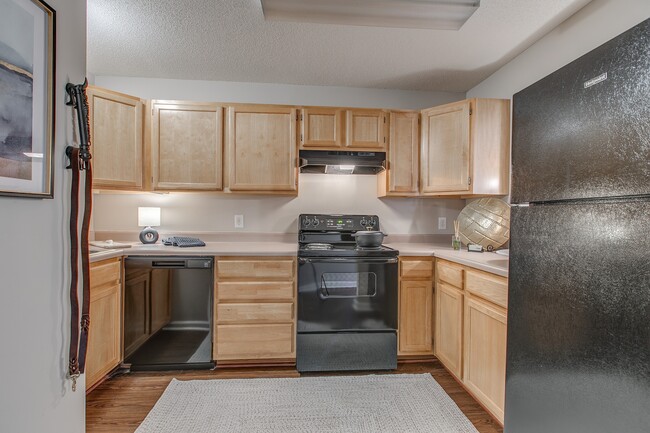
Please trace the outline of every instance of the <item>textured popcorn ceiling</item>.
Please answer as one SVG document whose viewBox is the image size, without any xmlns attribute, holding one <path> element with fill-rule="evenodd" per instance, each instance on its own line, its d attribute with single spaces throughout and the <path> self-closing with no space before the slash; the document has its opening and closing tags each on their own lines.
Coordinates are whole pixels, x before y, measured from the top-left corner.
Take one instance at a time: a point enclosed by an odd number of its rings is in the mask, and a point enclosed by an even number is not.
<svg viewBox="0 0 650 433">
<path fill-rule="evenodd" d="M 109 75 L 166 78 L 381 88 L 461 92 L 468 91 L 591 0 L 482 0 L 481 6 L 459 31 L 367 27 L 324 24 L 265 21 L 260 0 L 88 0 L 88 71 L 96 75 Z"/>
</svg>

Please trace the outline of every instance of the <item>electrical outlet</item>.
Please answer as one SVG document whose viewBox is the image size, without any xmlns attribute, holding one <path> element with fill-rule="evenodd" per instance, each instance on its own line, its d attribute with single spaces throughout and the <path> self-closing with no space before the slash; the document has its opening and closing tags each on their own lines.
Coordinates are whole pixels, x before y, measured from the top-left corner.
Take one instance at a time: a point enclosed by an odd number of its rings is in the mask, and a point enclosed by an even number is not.
<svg viewBox="0 0 650 433">
<path fill-rule="evenodd" d="M 439 217 L 438 220 L 438 229 L 441 230 L 446 230 L 447 226 L 447 221 L 446 217 Z"/>
<path fill-rule="evenodd" d="M 234 224 L 235 228 L 244 228 L 244 216 L 242 215 L 235 215 L 234 218 Z"/>
</svg>

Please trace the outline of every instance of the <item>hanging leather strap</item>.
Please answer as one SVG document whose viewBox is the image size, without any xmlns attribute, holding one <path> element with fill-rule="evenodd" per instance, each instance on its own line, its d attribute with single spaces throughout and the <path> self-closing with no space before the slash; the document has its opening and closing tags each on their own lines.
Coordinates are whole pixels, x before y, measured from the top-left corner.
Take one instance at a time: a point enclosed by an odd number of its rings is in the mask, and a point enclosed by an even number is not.
<svg viewBox="0 0 650 433">
<path fill-rule="evenodd" d="M 71 147 L 68 153 L 70 158 L 70 167 L 72 171 L 70 227 L 71 257 L 71 273 L 70 294 L 71 316 L 71 335 L 69 355 L 69 374 L 73 381 L 73 391 L 76 391 L 76 379 L 85 372 L 85 367 L 90 319 L 90 280 L 89 241 L 90 218 L 92 210 L 92 165 L 87 163 L 85 171 L 84 198 L 84 207 L 81 231 L 81 236 L 79 236 L 78 218 L 79 214 L 79 197 L 80 173 L 84 163 L 80 158 L 79 149 Z M 81 304 L 81 318 L 79 307 L 79 249 L 81 245 L 81 291 L 82 295 Z"/>
</svg>

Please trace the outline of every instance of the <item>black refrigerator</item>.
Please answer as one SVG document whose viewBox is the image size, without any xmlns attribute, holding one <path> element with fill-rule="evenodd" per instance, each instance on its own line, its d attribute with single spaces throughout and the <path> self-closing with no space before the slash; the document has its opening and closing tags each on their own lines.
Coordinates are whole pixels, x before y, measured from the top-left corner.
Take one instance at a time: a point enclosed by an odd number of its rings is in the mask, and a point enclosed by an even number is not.
<svg viewBox="0 0 650 433">
<path fill-rule="evenodd" d="M 645 21 L 518 93 L 513 98 L 512 201 L 510 254 L 507 367 L 504 433 L 650 433 L 650 20 Z"/>
</svg>

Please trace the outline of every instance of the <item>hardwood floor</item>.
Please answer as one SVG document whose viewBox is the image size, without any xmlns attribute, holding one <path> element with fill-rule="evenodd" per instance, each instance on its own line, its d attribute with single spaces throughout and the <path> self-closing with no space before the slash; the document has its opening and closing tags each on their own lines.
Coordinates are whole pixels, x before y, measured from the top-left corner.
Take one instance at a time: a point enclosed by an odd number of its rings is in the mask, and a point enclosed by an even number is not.
<svg viewBox="0 0 650 433">
<path fill-rule="evenodd" d="M 250 378 L 257 377 L 271 378 L 276 377 L 299 377 L 300 375 L 294 368 L 284 367 L 252 368 L 221 369 L 210 371 L 138 372 L 109 379 L 87 395 L 86 428 L 87 433 L 133 433 L 160 397 L 173 377 L 181 380 L 202 379 Z M 397 371 L 388 373 L 430 373 L 451 397 L 480 433 L 503 433 L 503 429 L 482 408 L 451 376 L 437 360 L 432 362 L 400 364 Z M 351 375 L 351 372 L 318 374 L 319 375 Z M 358 374 L 377 374 L 374 372 Z"/>
</svg>

